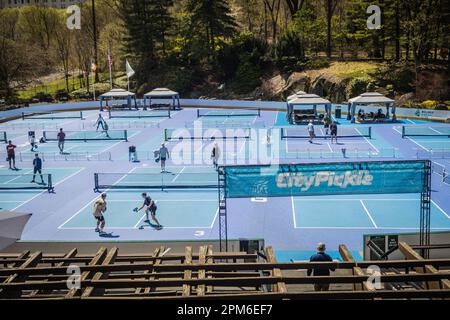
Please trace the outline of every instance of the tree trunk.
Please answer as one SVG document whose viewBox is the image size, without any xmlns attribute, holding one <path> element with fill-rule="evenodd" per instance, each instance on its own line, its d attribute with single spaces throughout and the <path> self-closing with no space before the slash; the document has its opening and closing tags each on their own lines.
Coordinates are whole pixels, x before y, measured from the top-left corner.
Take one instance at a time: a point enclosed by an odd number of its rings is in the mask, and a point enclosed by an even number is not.
<svg viewBox="0 0 450 320">
<path fill-rule="evenodd" d="M 96 70 L 95 71 L 95 83 L 97 83 L 99 82 L 98 67 L 98 56 L 97 37 L 97 32 L 96 17 L 95 4 L 94 0 L 91 1 L 92 11 L 92 15 L 93 33 L 93 37 L 94 57 L 94 62 L 97 66 Z"/>
<path fill-rule="evenodd" d="M 331 33 L 331 29 L 333 10 L 333 0 L 326 0 L 326 4 L 327 26 L 327 40 L 326 53 L 328 58 L 331 58 L 332 54 L 332 44 Z"/>
<path fill-rule="evenodd" d="M 395 60 L 398 61 L 400 60 L 401 56 L 401 51 L 400 53 L 401 48 L 400 41 L 401 36 L 400 21 L 400 11 L 398 1 L 395 1 Z"/>
</svg>

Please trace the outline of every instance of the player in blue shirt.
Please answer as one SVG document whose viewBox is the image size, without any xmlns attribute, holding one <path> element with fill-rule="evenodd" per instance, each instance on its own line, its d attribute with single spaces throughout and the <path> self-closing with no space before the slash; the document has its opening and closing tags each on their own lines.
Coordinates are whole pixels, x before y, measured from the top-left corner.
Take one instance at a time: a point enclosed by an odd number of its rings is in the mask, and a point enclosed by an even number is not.
<svg viewBox="0 0 450 320">
<path fill-rule="evenodd" d="M 35 177 L 38 172 L 41 178 L 41 183 L 44 184 L 45 184 L 42 173 L 42 161 L 39 157 L 39 154 L 35 154 L 35 159 L 33 159 L 33 168 L 34 166 L 33 173 L 33 178 L 31 182 L 31 183 L 35 183 Z"/>
<path fill-rule="evenodd" d="M 139 212 L 141 210 L 145 208 L 146 220 L 143 222 L 150 223 L 149 216 L 149 212 L 151 215 L 151 217 L 154 222 L 156 222 L 157 226 L 158 229 L 162 229 L 162 225 L 159 222 L 156 217 L 156 213 L 157 207 L 155 203 L 148 194 L 144 192 L 143 194 L 142 192 L 142 197 L 144 201 L 141 207 L 134 210 L 135 212 Z"/>
<path fill-rule="evenodd" d="M 324 243 L 319 243 L 317 247 L 317 253 L 310 258 L 310 262 L 332 262 L 333 260 L 326 252 L 326 247 Z M 325 267 L 320 267 L 306 270 L 308 276 L 314 275 L 312 276 L 330 276 L 330 271 L 334 271 L 336 269 L 333 267 L 329 267 L 323 266 Z M 314 285 L 315 291 L 329 291 L 330 283 L 316 283 Z"/>
</svg>

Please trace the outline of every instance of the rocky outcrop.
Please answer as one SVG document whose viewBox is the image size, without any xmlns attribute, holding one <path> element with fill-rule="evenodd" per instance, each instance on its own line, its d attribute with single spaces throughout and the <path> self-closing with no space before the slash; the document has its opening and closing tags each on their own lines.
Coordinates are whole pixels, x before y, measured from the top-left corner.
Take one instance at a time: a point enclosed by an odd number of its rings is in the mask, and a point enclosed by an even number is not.
<svg viewBox="0 0 450 320">
<path fill-rule="evenodd" d="M 299 91 L 303 91 L 316 94 L 329 99 L 333 102 L 343 102 L 347 100 L 345 89 L 350 79 L 342 79 L 333 75 L 325 73 L 310 75 L 304 72 L 295 72 L 287 76 L 278 75 L 264 81 L 261 87 L 261 89 L 265 96 L 274 99 L 285 99 L 289 96 Z"/>
</svg>

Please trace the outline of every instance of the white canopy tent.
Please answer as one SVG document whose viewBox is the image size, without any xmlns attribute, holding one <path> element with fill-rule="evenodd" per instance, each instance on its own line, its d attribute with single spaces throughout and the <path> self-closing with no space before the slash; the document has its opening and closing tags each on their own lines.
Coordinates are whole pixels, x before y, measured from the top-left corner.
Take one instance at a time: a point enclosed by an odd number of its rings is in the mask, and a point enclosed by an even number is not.
<svg viewBox="0 0 450 320">
<path fill-rule="evenodd" d="M 290 101 L 295 99 L 303 95 L 306 95 L 307 93 L 303 91 L 298 91 L 298 92 L 288 97 L 287 100 Z"/>
<path fill-rule="evenodd" d="M 348 113 L 351 117 L 351 121 L 354 122 L 356 121 L 356 110 L 357 106 L 380 105 L 386 106 L 386 112 L 385 119 L 390 119 L 390 110 L 392 107 L 392 120 L 395 121 L 396 117 L 396 104 L 395 100 L 390 99 L 379 93 L 375 92 L 367 92 L 351 99 L 348 102 Z"/>
<path fill-rule="evenodd" d="M 147 99 L 149 102 L 148 108 L 149 106 L 151 108 L 152 103 L 152 99 L 165 100 L 172 100 L 172 105 L 174 109 L 177 108 L 175 107 L 180 108 L 180 98 L 179 93 L 166 88 L 157 88 L 149 92 L 144 95 L 144 109 L 146 109 L 147 107 Z"/>
<path fill-rule="evenodd" d="M 331 113 L 332 105 L 330 101 L 319 96 L 315 94 L 307 94 L 303 92 L 299 92 L 303 94 L 297 93 L 295 98 L 293 97 L 290 101 L 288 97 L 287 108 L 287 116 L 290 123 L 293 121 L 293 117 L 296 110 L 301 109 L 306 109 L 307 106 L 309 111 L 312 107 L 314 111 L 314 116 L 317 116 L 317 106 L 322 105 L 325 107 L 326 114 L 331 118 Z"/>
<path fill-rule="evenodd" d="M 101 95 L 100 98 L 100 110 L 103 111 L 103 102 L 105 102 L 105 106 L 108 106 L 108 101 L 111 100 L 126 100 L 128 108 L 131 109 L 132 107 L 133 101 L 134 99 L 134 107 L 137 108 L 136 96 L 135 93 L 133 93 L 123 89 L 113 89 L 108 92 Z"/>
</svg>

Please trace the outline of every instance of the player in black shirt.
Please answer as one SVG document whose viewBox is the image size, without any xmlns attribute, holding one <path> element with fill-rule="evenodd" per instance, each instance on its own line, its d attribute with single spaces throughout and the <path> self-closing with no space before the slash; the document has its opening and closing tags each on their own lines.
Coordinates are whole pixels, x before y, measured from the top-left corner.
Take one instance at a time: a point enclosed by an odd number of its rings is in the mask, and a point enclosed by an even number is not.
<svg viewBox="0 0 450 320">
<path fill-rule="evenodd" d="M 135 212 L 139 212 L 141 210 L 145 208 L 146 219 L 144 222 L 150 223 L 149 216 L 149 212 L 151 215 L 151 217 L 153 221 L 157 223 L 157 228 L 161 230 L 162 226 L 159 222 L 156 217 L 156 213 L 157 207 L 155 203 L 147 193 L 142 193 L 142 198 L 143 196 L 144 201 L 141 207 L 135 209 Z"/>
</svg>

